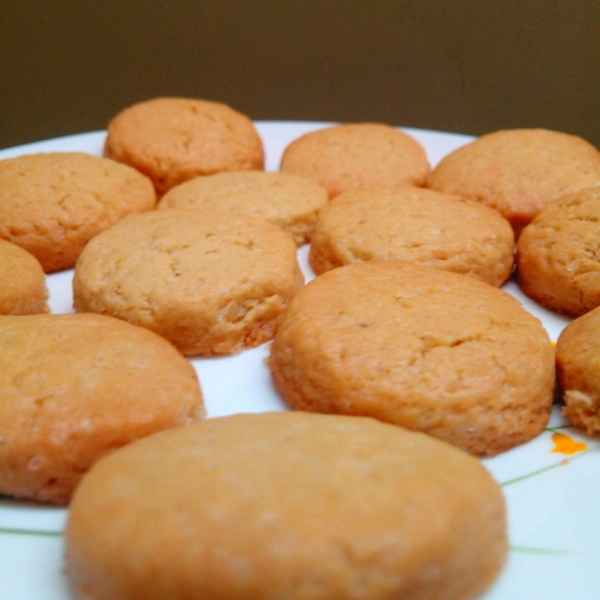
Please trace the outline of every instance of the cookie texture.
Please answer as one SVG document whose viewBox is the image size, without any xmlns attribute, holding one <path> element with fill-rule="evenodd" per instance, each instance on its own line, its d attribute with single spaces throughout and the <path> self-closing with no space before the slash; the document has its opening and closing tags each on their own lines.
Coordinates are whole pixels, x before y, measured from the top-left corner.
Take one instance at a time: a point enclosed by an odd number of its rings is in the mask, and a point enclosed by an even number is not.
<svg viewBox="0 0 600 600">
<path fill-rule="evenodd" d="M 315 273 L 319 274 L 337 267 L 361 262 L 398 260 L 465 274 L 499 287 L 511 275 L 514 251 L 514 235 L 509 223 L 496 211 L 479 203 L 464 200 L 458 197 L 420 188 L 407 187 L 393 189 L 367 188 L 346 192 L 336 197 L 320 212 L 309 255 L 309 261 Z"/>
<path fill-rule="evenodd" d="M 600 187 L 583 190 L 565 197 L 543 209 L 523 231 L 517 245 L 518 282 L 523 292 L 550 310 L 574 316 L 580 316 L 600 305 Z"/>
<path fill-rule="evenodd" d="M 220 173 L 193 179 L 173 188 L 162 197 L 158 208 L 193 208 L 199 210 L 221 210 L 250 215 L 273 223 L 290 233 L 298 246 L 310 241 L 319 211 L 328 203 L 328 194 L 324 188 L 312 180 L 289 173 L 278 173 L 262 171 L 246 171 Z"/>
<path fill-rule="evenodd" d="M 564 195 L 576 192 L 584 188 L 600 185 L 600 152 L 592 145 L 582 138 L 564 133 L 543 129 L 511 129 L 489 133 L 454 151 L 441 160 L 429 175 L 427 187 L 482 202 L 500 211 L 511 223 L 517 236 L 542 208 Z"/>
<path fill-rule="evenodd" d="M 565 327 L 559 336 L 556 348 L 557 372 L 559 385 L 564 402 L 564 414 L 574 424 L 586 430 L 587 434 L 596 434 L 600 432 L 600 306 L 575 319 Z"/>
<path fill-rule="evenodd" d="M 104 150 L 105 156 L 130 165 L 152 179 L 159 197 L 170 188 L 194 177 L 227 171 L 262 169 L 264 165 L 264 151 L 262 141 L 252 121 L 245 115 L 224 104 L 205 100 L 173 97 L 160 97 L 138 103 L 117 114 L 109 124 Z"/>
<path fill-rule="evenodd" d="M 292 408 L 316 412 L 368 416 L 435 436 L 479 456 L 494 455 L 534 438 L 545 427 L 551 410 L 555 376 L 554 354 L 548 335 L 539 320 L 526 311 L 518 301 L 504 291 L 464 275 L 405 263 L 373 262 L 339 267 L 316 278 L 291 302 L 272 345 L 269 364 L 275 386 Z"/>
<path fill-rule="evenodd" d="M 78 599 L 164 600 L 244 598 L 250 600 L 352 598 L 358 600 L 406 599 L 465 600 L 486 589 L 502 567 L 507 551 L 505 506 L 500 488 L 476 459 L 431 437 L 362 418 L 283 412 L 215 418 L 139 441 L 97 463 L 79 487 L 71 505 L 65 533 L 66 573 Z"/>
<path fill-rule="evenodd" d="M 107 316 L 69 314 L 57 315 L 0 316 L 0 493 L 41 502 L 65 504 L 82 476 L 97 459 L 134 440 L 163 429 L 184 425 L 204 416 L 202 395 L 196 373 L 191 364 L 168 343 L 153 333 Z"/>
<path fill-rule="evenodd" d="M 0 161 L 0 237 L 22 247 L 37 258 L 46 273 L 72 268 L 83 248 L 90 239 L 128 214 L 144 212 L 156 208 L 156 196 L 150 181 L 134 169 L 107 159 L 81 153 L 61 153 L 56 152 L 25 155 Z"/>
<path fill-rule="evenodd" d="M 394 187 L 401 185 L 421 186 L 425 184 L 429 169 L 429 165 L 425 150 L 414 138 L 394 127 L 378 123 L 352 123 L 327 127 L 305 134 L 288 145 L 284 151 L 279 170 L 312 178 L 327 189 L 331 198 L 345 191 L 361 187 L 378 186 Z"/>
<path fill-rule="evenodd" d="M 127 218 L 93 240 L 78 261 L 73 278 L 74 306 L 77 311 L 109 314 L 154 331 L 167 339 L 186 355 L 228 355 L 272 339 L 287 303 L 303 285 L 304 279 L 297 262 L 296 246 L 291 236 L 275 225 L 249 216 L 219 211 L 198 212 L 192 209 L 169 209 Z"/>
<path fill-rule="evenodd" d="M 45 274 L 39 262 L 29 253 L 18 246 L 4 240 L 0 239 L 0 315 L 21 315 L 47 313 L 49 309 L 47 303 L 49 293 L 46 285 Z"/>
</svg>

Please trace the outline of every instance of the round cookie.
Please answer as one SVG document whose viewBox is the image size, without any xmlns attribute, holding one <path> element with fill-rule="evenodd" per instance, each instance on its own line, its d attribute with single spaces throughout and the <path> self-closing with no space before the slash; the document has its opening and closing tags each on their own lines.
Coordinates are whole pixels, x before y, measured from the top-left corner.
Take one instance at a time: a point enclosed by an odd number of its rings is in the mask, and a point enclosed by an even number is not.
<svg viewBox="0 0 600 600">
<path fill-rule="evenodd" d="M 104 150 L 104 155 L 130 165 L 146 175 L 152 180 L 159 196 L 174 186 L 194 177 L 225 171 L 254 170 L 264 168 L 264 153 L 262 141 L 252 121 L 246 116 L 223 104 L 211 101 L 183 98 L 161 97 L 138 103 L 124 110 L 114 117 L 109 124 Z"/>
<path fill-rule="evenodd" d="M 201 210 L 211 210 L 215 209 L 247 214 L 274 223 L 291 234 L 298 246 L 310 242 L 319 210 L 329 202 L 326 190 L 313 181 L 290 173 L 277 173 L 262 171 L 245 171 L 220 173 L 193 179 L 173 188 L 161 199 L 158 208 L 179 208 L 190 207 Z"/>
<path fill-rule="evenodd" d="M 284 412 L 212 418 L 176 431 L 160 433 L 122 449 L 96 464 L 80 485 L 71 504 L 65 532 L 65 571 L 77 598 L 162 600 L 247 598 L 252 600 L 353 598 L 357 600 L 404 599 L 467 600 L 487 588 L 503 566 L 507 551 L 505 504 L 501 490 L 478 460 L 433 438 L 368 419 Z"/>
<path fill-rule="evenodd" d="M 464 275 L 406 263 L 373 262 L 336 268 L 314 279 L 291 302 L 272 345 L 269 364 L 274 383 L 286 401 L 297 410 L 367 416 L 436 436 L 478 456 L 494 455 L 534 438 L 546 425 L 552 407 L 555 374 L 554 355 L 548 335 L 539 320 L 526 311 L 518 301 L 504 291 Z"/>
<path fill-rule="evenodd" d="M 199 212 L 192 209 L 169 209 L 127 218 L 91 241 L 78 261 L 73 278 L 74 304 L 76 310 L 110 314 L 158 333 L 167 339 L 186 355 L 228 355 L 272 339 L 288 301 L 303 286 L 304 280 L 297 262 L 296 246 L 291 236 L 275 225 L 249 216 L 218 211 Z"/>
<path fill-rule="evenodd" d="M 4 240 L 0 239 L 0 315 L 21 315 L 47 313 L 49 309 L 47 302 L 49 295 L 43 270 L 39 262 L 30 254 L 18 246 Z"/>
<path fill-rule="evenodd" d="M 600 305 L 600 187 L 583 190 L 565 197 L 543 209 L 523 231 L 517 243 L 518 283 L 524 293 L 550 310 L 574 316 L 579 316 Z"/>
<path fill-rule="evenodd" d="M 556 349 L 557 372 L 560 388 L 564 402 L 564 414 L 572 423 L 585 429 L 588 434 L 600 433 L 600 372 L 599 368 L 600 348 L 600 307 L 576 319 L 566 326 L 558 337 Z"/>
<path fill-rule="evenodd" d="M 313 179 L 328 190 L 330 198 L 349 190 L 361 187 L 382 186 L 388 187 L 403 186 L 423 186 L 430 168 L 425 150 L 414 138 L 394 127 L 378 123 L 356 123 L 331 126 L 305 134 L 288 145 L 284 151 L 280 166 L 280 171 L 293 173 Z"/>
<path fill-rule="evenodd" d="M 156 205 L 156 196 L 151 182 L 134 169 L 111 160 L 82 153 L 61 153 L 56 152 L 25 155 L 0 161 L 0 237 L 22 247 L 35 256 L 46 273 L 72 268 L 83 248 L 90 239 L 128 214 L 153 210 Z"/>
<path fill-rule="evenodd" d="M 330 204 L 320 212 L 308 259 L 314 271 L 319 274 L 340 266 L 361 262 L 399 260 L 465 274 L 499 287 L 509 277 L 512 269 L 514 249 L 514 235 L 509 223 L 496 211 L 479 203 L 464 200 L 457 197 L 420 188 L 408 187 L 391 189 L 365 188 L 344 193 L 331 200 Z"/>
<path fill-rule="evenodd" d="M 163 339 L 153 333 L 106 316 L 87 314 L 0 316 L 0 493 L 47 503 L 67 503 L 82 476 L 97 459 L 134 440 L 163 429 L 184 425 L 204 416 L 203 400 L 196 373 L 191 364 Z"/>
<path fill-rule="evenodd" d="M 498 131 L 484 135 L 447 155 L 430 173 L 426 187 L 482 202 L 498 210 L 509 220 L 517 236 L 542 208 L 566 194 L 600 184 L 600 151 L 582 138 L 564 133 L 542 129 L 513 129 Z"/>
</svg>

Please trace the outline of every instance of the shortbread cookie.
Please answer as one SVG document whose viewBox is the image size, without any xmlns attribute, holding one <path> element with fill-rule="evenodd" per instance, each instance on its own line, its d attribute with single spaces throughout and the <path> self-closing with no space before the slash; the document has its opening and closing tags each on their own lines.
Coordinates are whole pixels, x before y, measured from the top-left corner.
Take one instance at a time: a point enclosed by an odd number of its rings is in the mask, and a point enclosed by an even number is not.
<svg viewBox="0 0 600 600">
<path fill-rule="evenodd" d="M 482 202 L 500 211 L 511 223 L 517 236 L 542 208 L 566 194 L 575 192 L 583 188 L 600 185 L 600 152 L 588 142 L 578 137 L 559 132 L 541 129 L 513 129 L 489 133 L 447 155 L 430 174 L 427 186 L 433 189 Z"/>
<path fill-rule="evenodd" d="M 248 117 L 221 103 L 197 99 L 162 97 L 138 103 L 122 111 L 109 123 L 104 152 L 106 156 L 132 166 L 152 179 L 159 197 L 174 186 L 194 177 L 225 171 L 260 169 L 264 168 L 264 153 L 262 141 L 253 123 Z"/>
<path fill-rule="evenodd" d="M 557 370 L 559 384 L 565 406 L 564 411 L 565 415 L 572 423 L 585 429 L 588 434 L 600 433 L 600 371 L 598 367 L 598 358 L 600 354 L 600 306 L 568 324 L 558 337 L 556 350 Z"/>
<path fill-rule="evenodd" d="M 261 171 L 246 171 L 244 172 L 230 172 L 195 178 L 171 189 L 160 201 L 159 208 L 179 208 L 188 207 L 200 210 L 211 210 L 216 209 L 246 214 L 263 219 L 278 225 L 291 234 L 298 246 L 310 241 L 318 213 L 328 202 L 328 195 L 325 189 L 312 180 L 289 173 L 277 173 Z"/>
<path fill-rule="evenodd" d="M 499 287 L 509 277 L 512 269 L 514 250 L 514 235 L 509 223 L 496 211 L 479 203 L 463 200 L 458 197 L 414 187 L 389 189 L 367 188 L 343 193 L 335 198 L 320 212 L 309 255 L 310 264 L 317 275 L 340 266 L 361 262 L 399 260 L 465 274 Z"/>
<path fill-rule="evenodd" d="M 271 348 L 269 364 L 275 385 L 289 405 L 300 410 L 366 416 L 434 435 L 476 455 L 494 455 L 534 438 L 546 426 L 552 406 L 555 374 L 554 353 L 541 322 L 522 307 L 518 300 L 499 289 L 464 275 L 406 263 L 371 262 L 337 268 L 314 279 L 290 304 Z"/>
<path fill-rule="evenodd" d="M 49 309 L 47 303 L 49 295 L 44 272 L 39 262 L 29 253 L 18 246 L 4 240 L 0 239 L 0 315 L 21 315 L 47 313 Z"/>
<path fill-rule="evenodd" d="M 543 209 L 523 231 L 519 239 L 517 257 L 519 285 L 524 293 L 550 310 L 574 316 L 579 316 L 600 305 L 600 187 L 583 190 L 573 195 L 567 196 Z"/>
<path fill-rule="evenodd" d="M 305 134 L 287 146 L 281 160 L 280 170 L 308 177 L 313 179 L 328 190 L 329 196 L 333 197 L 345 191 L 361 187 L 380 186 L 393 187 L 401 185 L 409 185 L 420 186 L 424 185 L 429 171 L 429 165 L 425 150 L 413 137 L 391 126 L 377 123 L 356 123 L 331 126 Z"/>
<path fill-rule="evenodd" d="M 255 600 L 323 600 L 350 598 L 366 600 L 467 600 L 486 589 L 499 572 L 507 554 L 505 505 L 501 489 L 478 460 L 433 438 L 369 419 L 281 412 L 210 419 L 176 431 L 162 432 L 121 450 L 97 463 L 78 488 L 70 508 L 65 534 L 66 574 L 77 599 L 162 600 L 251 598 Z"/>
<path fill-rule="evenodd" d="M 82 153 L 60 153 L 56 152 L 25 155 L 0 161 L 0 237 L 20 246 L 35 256 L 46 273 L 72 268 L 83 248 L 90 239 L 128 214 L 153 210 L 156 205 L 156 196 L 151 182 L 134 169 L 111 160 Z"/>
<path fill-rule="evenodd" d="M 204 411 L 201 391 L 195 370 L 189 362 L 162 338 L 148 331 L 106 316 L 69 314 L 60 315 L 0 316 L 0 493 L 48 503 L 66 503 L 82 476 L 97 459 L 134 440 L 160 430 L 183 425 L 203 417 Z"/>
<path fill-rule="evenodd" d="M 110 314 L 158 333 L 167 339 L 186 355 L 227 355 L 272 339 L 287 303 L 305 283 L 297 261 L 295 244 L 291 236 L 275 225 L 249 216 L 217 211 L 200 212 L 190 209 L 168 209 L 128 218 L 92 240 L 77 263 L 73 281 L 75 310 Z"/>
</svg>

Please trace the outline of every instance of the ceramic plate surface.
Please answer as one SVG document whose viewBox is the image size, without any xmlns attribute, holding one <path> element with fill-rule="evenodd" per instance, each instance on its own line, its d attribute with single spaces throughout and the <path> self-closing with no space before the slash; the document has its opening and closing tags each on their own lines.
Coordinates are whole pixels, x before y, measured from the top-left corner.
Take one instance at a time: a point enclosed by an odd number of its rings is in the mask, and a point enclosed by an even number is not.
<svg viewBox="0 0 600 600">
<path fill-rule="evenodd" d="M 507 565 L 493 586 L 481 597 L 485 600 L 599 600 L 600 590 L 600 440 L 588 437 L 561 418 L 559 408 L 555 407 L 549 426 L 540 436 L 531 442 L 483 462 L 502 486 L 508 503 L 511 548 Z M 0 600 L 67 600 L 71 598 L 62 571 L 62 534 L 66 513 L 65 509 L 35 505 L 0 497 Z M 262 412 L 287 409 L 273 387 L 264 360 L 268 353 L 267 344 L 228 358 L 191 360 L 199 374 L 209 417 L 241 412 Z M 327 124 L 310 122 L 258 122 L 257 126 L 265 144 L 268 170 L 277 170 L 282 152 L 288 143 L 302 134 Z M 105 132 L 100 131 L 45 141 L 0 151 L 0 159 L 35 152 L 62 151 L 81 151 L 101 155 Z M 471 140 L 468 136 L 423 130 L 405 129 L 424 145 L 433 166 L 447 153 Z M 48 276 L 51 312 L 72 313 L 71 270 Z M 540 318 L 554 341 L 568 320 L 545 310 L 520 294 L 514 283 L 510 282 L 503 287 L 519 299 L 528 310 Z M 308 280 L 313 277 L 307 261 L 308 249 L 307 245 L 299 250 L 299 260 Z"/>
</svg>

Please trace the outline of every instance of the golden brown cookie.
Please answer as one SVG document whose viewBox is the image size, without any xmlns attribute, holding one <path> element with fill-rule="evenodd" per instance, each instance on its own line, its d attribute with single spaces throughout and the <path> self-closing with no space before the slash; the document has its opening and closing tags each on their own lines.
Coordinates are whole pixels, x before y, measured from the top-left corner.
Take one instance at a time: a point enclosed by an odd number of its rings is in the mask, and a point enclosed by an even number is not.
<svg viewBox="0 0 600 600">
<path fill-rule="evenodd" d="M 305 282 L 297 262 L 296 246 L 291 236 L 275 225 L 249 216 L 217 211 L 198 212 L 192 209 L 168 209 L 128 218 L 92 240 L 77 263 L 73 281 L 75 310 L 110 314 L 158 333 L 167 339 L 186 355 L 227 355 L 272 339 L 287 303 Z"/>
<path fill-rule="evenodd" d="M 72 268 L 83 248 L 90 239 L 128 214 L 153 210 L 156 205 L 156 196 L 151 182 L 135 170 L 111 160 L 82 153 L 60 153 L 56 152 L 25 155 L 0 161 L 0 237 L 20 246 L 35 256 L 46 273 Z"/>
<path fill-rule="evenodd" d="M 246 171 L 244 172 L 230 172 L 195 178 L 171 189 L 160 201 L 158 208 L 192 208 L 200 210 L 211 210 L 216 209 L 246 214 L 263 219 L 278 225 L 292 235 L 298 246 L 310 241 L 319 210 L 328 203 L 327 191 L 312 180 L 289 173 L 277 173 L 261 171 Z"/>
<path fill-rule="evenodd" d="M 0 315 L 19 315 L 49 313 L 47 302 L 49 294 L 46 284 L 45 274 L 39 262 L 30 254 L 18 246 L 4 240 L 0 239 Z"/>
<path fill-rule="evenodd" d="M 494 455 L 534 438 L 547 424 L 553 399 L 555 365 L 550 340 L 540 321 L 525 310 L 515 298 L 495 287 L 463 275 L 407 263 L 371 262 L 337 268 L 312 280 L 289 305 L 271 348 L 269 364 L 274 383 L 288 404 L 299 410 L 366 416 L 434 435 L 476 455 Z"/>
<path fill-rule="evenodd" d="M 600 354 L 600 307 L 576 319 L 567 325 L 558 337 L 556 350 L 557 370 L 558 380 L 565 406 L 564 411 L 566 417 L 574 424 L 585 429 L 588 434 L 600 433 L 600 372 L 598 365 Z"/>
<path fill-rule="evenodd" d="M 264 153 L 262 141 L 252 121 L 246 116 L 224 104 L 203 100 L 184 98 L 160 97 L 138 103 L 122 111 L 109 122 L 104 151 L 106 156 L 134 167 L 152 179 L 159 197 L 174 186 L 194 177 L 225 171 L 254 170 L 264 168 Z"/>
<path fill-rule="evenodd" d="M 518 281 L 523 292 L 550 310 L 574 316 L 579 316 L 600 305 L 600 187 L 583 190 L 563 198 L 543 209 L 523 231 L 518 241 L 517 249 Z"/>
<path fill-rule="evenodd" d="M 493 132 L 485 135 L 447 155 L 430 173 L 427 186 L 433 189 L 482 202 L 498 210 L 509 220 L 517 236 L 542 208 L 566 194 L 600 184 L 600 152 L 588 142 L 579 137 L 560 132 L 542 129 L 513 129 Z"/>
<path fill-rule="evenodd" d="M 559 385 L 565 405 L 564 410 L 565 416 L 574 424 L 585 429 L 589 434 L 600 433 L 600 372 L 597 367 L 600 360 L 600 306 L 568 324 L 562 331 L 556 343 L 556 364 Z"/>
<path fill-rule="evenodd" d="M 281 159 L 280 170 L 311 178 L 327 189 L 331 198 L 345 191 L 361 187 L 380 186 L 390 187 L 401 186 L 424 186 L 429 169 L 429 165 L 425 150 L 414 138 L 392 126 L 378 123 L 355 123 L 326 127 L 303 135 L 287 146 Z"/>
<path fill-rule="evenodd" d="M 97 459 L 134 440 L 159 430 L 184 425 L 203 416 L 203 401 L 195 370 L 190 363 L 162 338 L 148 331 L 106 316 L 70 314 L 60 315 L 0 316 L 0 493 L 49 503 L 66 503 L 82 476 Z"/>
<path fill-rule="evenodd" d="M 314 271 L 318 274 L 340 266 L 361 262 L 399 260 L 465 274 L 499 287 L 509 277 L 512 269 L 514 249 L 514 235 L 509 223 L 496 211 L 479 203 L 464 200 L 458 197 L 420 188 L 408 187 L 395 189 L 365 188 L 344 193 L 336 197 L 320 212 L 308 259 Z"/>
<path fill-rule="evenodd" d="M 505 506 L 501 490 L 478 460 L 433 438 L 369 419 L 284 412 L 240 415 L 208 420 L 139 441 L 98 462 L 80 485 L 71 504 L 65 534 L 66 574 L 78 599 L 113 600 L 254 599 L 321 600 L 340 599 L 467 600 L 487 588 L 503 566 L 507 551 Z"/>
</svg>

